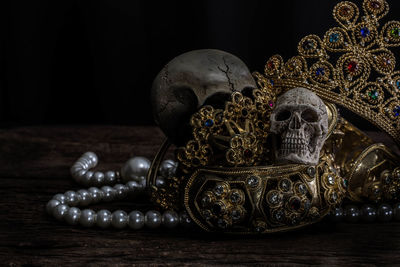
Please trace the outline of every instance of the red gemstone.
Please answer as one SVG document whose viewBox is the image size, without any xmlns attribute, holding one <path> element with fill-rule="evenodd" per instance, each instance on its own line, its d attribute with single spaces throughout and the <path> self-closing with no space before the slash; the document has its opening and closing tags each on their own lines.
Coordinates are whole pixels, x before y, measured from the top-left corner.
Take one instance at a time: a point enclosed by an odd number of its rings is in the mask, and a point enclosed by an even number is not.
<svg viewBox="0 0 400 267">
<path fill-rule="evenodd" d="M 246 158 L 251 158 L 253 156 L 253 152 L 249 149 L 246 149 L 244 152 L 245 159 Z"/>
<path fill-rule="evenodd" d="M 267 62 L 267 66 L 269 70 L 271 70 L 275 68 L 275 65 L 273 61 L 271 60 Z"/>
<path fill-rule="evenodd" d="M 357 71 L 358 69 L 358 63 L 355 61 L 350 61 L 348 64 L 347 68 L 350 73 L 353 73 Z"/>
<path fill-rule="evenodd" d="M 268 104 L 271 108 L 274 107 L 274 103 L 271 99 L 268 103 Z"/>
<path fill-rule="evenodd" d="M 297 198 L 295 198 L 291 200 L 290 205 L 291 209 L 294 210 L 299 210 L 301 206 L 301 201 Z"/>
<path fill-rule="evenodd" d="M 339 10 L 339 14 L 344 17 L 346 17 L 350 15 L 351 11 L 350 7 L 346 6 L 342 6 Z"/>
</svg>

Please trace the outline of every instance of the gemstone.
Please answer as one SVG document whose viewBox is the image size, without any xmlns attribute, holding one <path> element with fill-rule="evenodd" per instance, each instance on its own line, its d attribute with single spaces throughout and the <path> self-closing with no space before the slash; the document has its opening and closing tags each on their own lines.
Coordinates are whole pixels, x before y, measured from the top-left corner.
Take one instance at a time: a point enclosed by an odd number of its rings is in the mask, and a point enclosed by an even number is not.
<svg viewBox="0 0 400 267">
<path fill-rule="evenodd" d="M 218 216 L 219 215 L 224 214 L 226 209 L 225 205 L 221 202 L 217 202 L 219 203 L 215 203 L 212 207 L 212 210 L 214 214 Z"/>
<path fill-rule="evenodd" d="M 344 187 L 347 188 L 348 186 L 348 179 L 343 178 L 342 182 Z"/>
<path fill-rule="evenodd" d="M 397 80 L 396 83 L 397 89 L 400 89 L 400 80 Z"/>
<path fill-rule="evenodd" d="M 378 98 L 379 96 L 379 92 L 377 90 L 373 89 L 374 90 L 370 90 L 368 93 L 368 96 L 373 100 L 379 99 Z"/>
<path fill-rule="evenodd" d="M 235 191 L 231 193 L 230 197 L 230 201 L 235 204 L 235 203 L 239 203 L 242 199 L 242 196 L 241 195 L 238 191 Z"/>
<path fill-rule="evenodd" d="M 271 70 L 275 69 L 275 64 L 273 60 L 269 60 L 267 63 L 267 67 L 270 71 Z"/>
<path fill-rule="evenodd" d="M 231 214 L 231 218 L 235 221 L 237 221 L 241 219 L 242 217 L 242 215 L 241 210 L 237 209 L 236 209 L 234 210 L 233 210 Z"/>
<path fill-rule="evenodd" d="M 253 156 L 253 152 L 249 149 L 245 149 L 247 150 L 244 150 L 243 154 L 245 158 L 249 159 L 250 158 Z"/>
<path fill-rule="evenodd" d="M 384 180 L 386 184 L 390 184 L 392 180 L 392 179 L 390 175 L 388 175 L 384 178 L 386 179 Z"/>
<path fill-rule="evenodd" d="M 400 106 L 396 106 L 393 110 L 394 116 L 397 117 L 400 115 Z"/>
<path fill-rule="evenodd" d="M 361 36 L 364 38 L 368 37 L 370 34 L 370 30 L 366 27 L 362 27 L 360 31 Z"/>
<path fill-rule="evenodd" d="M 382 57 L 382 60 L 381 61 L 383 66 L 385 67 L 389 67 L 391 64 L 391 60 L 390 58 Z"/>
<path fill-rule="evenodd" d="M 281 210 L 279 210 L 275 212 L 273 216 L 274 216 L 274 218 L 278 221 L 282 221 L 284 218 L 284 212 Z"/>
<path fill-rule="evenodd" d="M 268 103 L 269 107 L 272 107 L 270 108 L 274 107 L 274 102 L 271 100 L 269 100 Z M 400 84 L 400 79 L 399 82 Z"/>
<path fill-rule="evenodd" d="M 347 66 L 348 71 L 351 73 L 353 73 L 357 71 L 358 69 L 358 63 L 355 61 L 350 61 Z"/>
<path fill-rule="evenodd" d="M 304 42 L 303 45 L 303 49 L 309 51 L 315 49 L 315 43 L 313 41 L 309 40 L 308 40 Z"/>
<path fill-rule="evenodd" d="M 338 42 L 340 38 L 340 34 L 338 33 L 333 33 L 331 34 L 330 34 L 329 38 L 329 42 L 334 43 Z"/>
<path fill-rule="evenodd" d="M 306 194 L 307 192 L 307 188 L 305 184 L 299 184 L 298 187 L 298 191 L 302 194 Z"/>
<path fill-rule="evenodd" d="M 241 114 L 242 112 L 242 116 L 246 117 L 248 114 L 248 110 L 244 108 L 244 110 L 243 108 Z"/>
<path fill-rule="evenodd" d="M 376 10 L 381 8 L 381 4 L 377 1 L 372 1 L 370 2 L 369 3 L 369 7 L 372 9 L 376 9 Z"/>
<path fill-rule="evenodd" d="M 346 17 L 350 15 L 351 13 L 351 8 L 348 6 L 344 6 L 340 7 L 339 11 L 339 15 L 343 17 Z"/>
<path fill-rule="evenodd" d="M 220 196 L 224 194 L 225 190 L 225 189 L 223 185 L 216 185 L 214 188 L 214 193 L 218 196 Z"/>
<path fill-rule="evenodd" d="M 268 202 L 274 205 L 279 204 L 280 200 L 279 193 L 277 192 L 273 192 L 271 193 L 270 193 L 268 198 Z"/>
<path fill-rule="evenodd" d="M 314 167 L 309 167 L 307 170 L 308 175 L 312 177 L 314 177 L 316 173 L 316 171 Z"/>
<path fill-rule="evenodd" d="M 273 79 L 270 79 L 270 83 L 273 87 L 274 85 L 275 84 Z"/>
<path fill-rule="evenodd" d="M 290 190 L 291 188 L 291 183 L 288 179 L 284 179 L 280 182 L 280 186 L 282 190 L 282 191 L 286 192 Z"/>
<path fill-rule="evenodd" d="M 300 199 L 296 198 L 294 198 L 290 200 L 290 208 L 293 210 L 299 210 L 301 206 L 301 202 Z"/>
<path fill-rule="evenodd" d="M 214 121 L 211 119 L 207 119 L 204 124 L 206 127 L 210 127 L 214 125 Z"/>
<path fill-rule="evenodd" d="M 327 180 L 328 184 L 330 185 L 334 185 L 335 183 L 335 179 L 332 175 L 328 175 Z"/>
<path fill-rule="evenodd" d="M 256 176 L 250 176 L 247 181 L 247 183 L 250 187 L 254 188 L 258 186 L 259 184 L 259 178 Z"/>
<path fill-rule="evenodd" d="M 316 69 L 316 74 L 317 76 L 321 76 L 325 75 L 325 71 L 324 68 L 320 67 Z"/>
<path fill-rule="evenodd" d="M 394 28 L 392 28 L 390 32 L 390 35 L 394 38 L 399 38 L 400 36 L 400 28 L 396 27 Z"/>
</svg>

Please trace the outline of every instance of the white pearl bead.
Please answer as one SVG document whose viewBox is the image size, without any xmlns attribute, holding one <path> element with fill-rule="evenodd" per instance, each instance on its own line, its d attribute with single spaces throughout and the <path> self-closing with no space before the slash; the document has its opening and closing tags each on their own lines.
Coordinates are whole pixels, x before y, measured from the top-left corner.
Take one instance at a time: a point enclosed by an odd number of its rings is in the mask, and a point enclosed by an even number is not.
<svg viewBox="0 0 400 267">
<path fill-rule="evenodd" d="M 137 177 L 143 176 L 147 176 L 148 171 L 150 167 L 151 163 L 147 158 L 143 157 L 135 157 L 128 160 L 121 169 L 121 175 L 124 181 L 126 182 L 131 180 L 135 180 L 135 181 L 140 178 Z"/>
<path fill-rule="evenodd" d="M 80 195 L 80 202 L 79 204 L 83 206 L 86 206 L 90 204 L 92 200 L 91 194 L 87 190 L 81 189 L 80 191 L 79 189 L 77 193 Z"/>
<path fill-rule="evenodd" d="M 104 194 L 103 195 L 103 199 L 106 203 L 107 202 L 114 200 L 114 199 L 116 195 L 116 190 L 113 188 L 109 186 L 104 186 L 100 188 L 102 189 L 100 190 L 102 190 Z"/>
<path fill-rule="evenodd" d="M 98 158 L 96 154 L 94 152 L 90 152 L 90 151 L 85 153 L 81 156 L 90 160 L 92 164 L 92 168 L 96 166 L 97 166 L 98 162 Z"/>
<path fill-rule="evenodd" d="M 162 221 L 163 225 L 167 228 L 175 228 L 179 223 L 179 217 L 177 213 L 174 211 L 170 210 L 165 212 L 164 213 L 162 216 Z"/>
<path fill-rule="evenodd" d="M 46 206 L 46 210 L 49 215 L 52 215 L 55 208 L 56 207 L 61 204 L 61 202 L 55 199 L 53 199 L 49 201 Z"/>
<path fill-rule="evenodd" d="M 145 219 L 143 213 L 139 211 L 133 211 L 129 214 L 128 223 L 130 228 L 137 230 L 142 228 L 143 227 L 145 223 Z"/>
<path fill-rule="evenodd" d="M 89 209 L 82 210 L 79 222 L 82 226 L 87 227 L 89 227 L 96 223 L 96 214 L 93 210 Z"/>
<path fill-rule="evenodd" d="M 101 172 L 95 172 L 92 178 L 93 183 L 99 185 L 103 184 L 104 182 L 104 174 Z"/>
<path fill-rule="evenodd" d="M 92 187 L 88 189 L 88 191 L 90 194 L 92 199 L 92 203 L 98 203 L 103 197 L 104 196 L 104 192 L 103 191 L 96 187 Z"/>
<path fill-rule="evenodd" d="M 145 224 L 147 228 L 153 229 L 159 227 L 161 224 L 162 219 L 161 218 L 161 214 L 157 211 L 151 210 L 147 212 L 145 216 Z"/>
<path fill-rule="evenodd" d="M 69 208 L 68 206 L 64 204 L 59 204 L 61 205 L 56 206 L 54 210 L 53 211 L 53 215 L 56 219 L 61 221 L 62 220 L 63 220 L 66 213 L 68 212 Z"/>
<path fill-rule="evenodd" d="M 83 176 L 81 180 L 83 184 L 88 185 L 91 183 L 91 180 L 94 174 L 94 172 L 92 171 L 87 171 L 85 175 Z"/>
<path fill-rule="evenodd" d="M 105 174 L 105 182 L 108 184 L 113 184 L 116 180 L 116 175 L 114 171 L 107 171 Z"/>
<path fill-rule="evenodd" d="M 71 207 L 68 211 L 66 215 L 65 216 L 65 220 L 68 224 L 73 225 L 79 224 L 78 223 L 81 215 L 81 211 L 80 209 L 75 207 Z"/>
<path fill-rule="evenodd" d="M 106 228 L 110 226 L 111 225 L 111 221 L 112 215 L 110 211 L 106 210 L 101 210 L 97 212 L 97 214 L 96 225 L 102 228 Z"/>
<path fill-rule="evenodd" d="M 73 191 L 68 191 L 64 193 L 64 195 L 66 198 L 66 203 L 71 206 L 76 206 L 80 201 L 80 195 Z"/>
<path fill-rule="evenodd" d="M 122 229 L 123 228 L 127 225 L 128 221 L 128 216 L 126 212 L 121 210 L 118 210 L 114 212 L 113 211 L 112 218 L 111 222 L 114 227 L 118 229 Z"/>
<path fill-rule="evenodd" d="M 61 204 L 65 204 L 67 199 L 66 198 L 63 194 L 56 194 L 53 198 L 53 199 L 58 200 Z"/>
</svg>

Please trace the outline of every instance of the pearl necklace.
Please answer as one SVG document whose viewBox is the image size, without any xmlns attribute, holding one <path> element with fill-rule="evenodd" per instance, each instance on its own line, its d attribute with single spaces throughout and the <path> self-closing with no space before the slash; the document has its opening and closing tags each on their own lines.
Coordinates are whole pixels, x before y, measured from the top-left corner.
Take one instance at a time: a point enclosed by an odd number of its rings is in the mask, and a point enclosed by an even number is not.
<svg viewBox="0 0 400 267">
<path fill-rule="evenodd" d="M 143 157 L 135 157 L 127 161 L 125 165 L 121 168 L 121 173 L 117 171 L 97 172 L 89 171 L 98 165 L 98 158 L 96 154 L 92 152 L 86 152 L 75 162 L 71 168 L 71 174 L 75 181 L 86 186 L 93 186 L 86 190 L 82 189 L 77 191 L 68 191 L 63 194 L 57 194 L 47 203 L 46 208 L 47 212 L 58 220 L 67 222 L 68 224 L 75 225 L 79 224 L 85 227 L 97 226 L 101 228 L 113 227 L 118 229 L 122 229 L 129 226 L 132 229 L 137 230 L 145 227 L 153 229 L 163 226 L 170 229 L 179 225 L 187 226 L 191 226 L 191 221 L 186 212 L 177 213 L 171 210 L 166 211 L 162 214 L 154 210 L 149 210 L 144 215 L 141 211 L 135 210 L 128 214 L 122 210 L 117 210 L 113 212 L 103 209 L 96 212 L 91 209 L 85 209 L 81 210 L 76 206 L 86 206 L 93 204 L 100 203 L 101 201 L 108 202 L 125 199 L 129 196 L 134 196 L 144 192 L 146 188 L 146 175 L 150 167 L 150 161 Z M 156 186 L 163 186 L 164 178 L 175 173 L 177 163 L 171 160 L 165 160 L 160 167 L 160 176 L 156 182 Z M 118 183 L 125 180 L 125 184 Z M 102 186 L 102 188 L 95 187 L 94 186 Z"/>
<path fill-rule="evenodd" d="M 187 227 L 192 225 L 190 217 L 185 211 L 178 213 L 168 209 L 162 214 L 155 210 L 149 210 L 144 214 L 136 209 L 128 214 L 122 210 L 111 211 L 103 209 L 96 212 L 91 209 L 80 209 L 76 206 L 86 206 L 97 203 L 114 201 L 136 196 L 143 193 L 147 189 L 146 176 L 151 164 L 147 158 L 141 157 L 134 157 L 126 162 L 120 171 L 94 172 L 90 170 L 98 166 L 98 156 L 92 152 L 86 152 L 71 166 L 71 174 L 77 183 L 92 187 L 75 191 L 68 191 L 63 194 L 56 194 L 46 205 L 47 212 L 58 220 L 66 222 L 71 225 L 79 224 L 85 227 L 96 226 L 102 228 L 113 227 L 119 229 L 127 227 L 136 230 L 146 227 L 152 229 L 162 226 L 171 229 L 181 225 Z M 400 202 L 393 206 L 386 204 L 375 207 L 369 203 L 359 207 L 352 205 L 348 205 L 343 208 L 339 207 L 332 210 L 328 217 L 331 221 L 336 223 L 344 221 L 349 223 L 364 222 L 387 222 L 393 220 L 400 221 Z M 164 186 L 164 178 L 175 174 L 177 163 L 171 160 L 166 160 L 162 162 L 156 182 L 156 187 Z"/>
</svg>

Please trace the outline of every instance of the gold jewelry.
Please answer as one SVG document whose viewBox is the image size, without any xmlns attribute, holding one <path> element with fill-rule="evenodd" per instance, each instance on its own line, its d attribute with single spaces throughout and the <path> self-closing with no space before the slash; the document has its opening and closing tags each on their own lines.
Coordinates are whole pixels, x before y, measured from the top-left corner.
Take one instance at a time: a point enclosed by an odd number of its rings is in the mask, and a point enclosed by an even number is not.
<svg viewBox="0 0 400 267">
<path fill-rule="evenodd" d="M 364 15 L 359 21 L 360 10 L 354 3 L 346 1 L 338 3 L 333 10 L 333 16 L 340 26 L 329 29 L 322 39 L 315 35 L 308 35 L 301 40 L 298 45 L 298 55 L 284 62 L 281 56 L 277 55 L 271 57 L 267 62 L 265 68 L 265 76 L 255 73 L 261 87 L 268 82 L 284 90 L 297 87 L 303 87 L 312 90 L 325 100 L 339 105 L 366 119 L 390 135 L 400 145 L 400 72 L 394 70 L 396 61 L 394 54 L 388 49 L 400 45 L 400 21 L 389 21 L 379 29 L 379 20 L 389 12 L 389 4 L 384 0 L 364 0 L 362 7 Z"/>
</svg>

